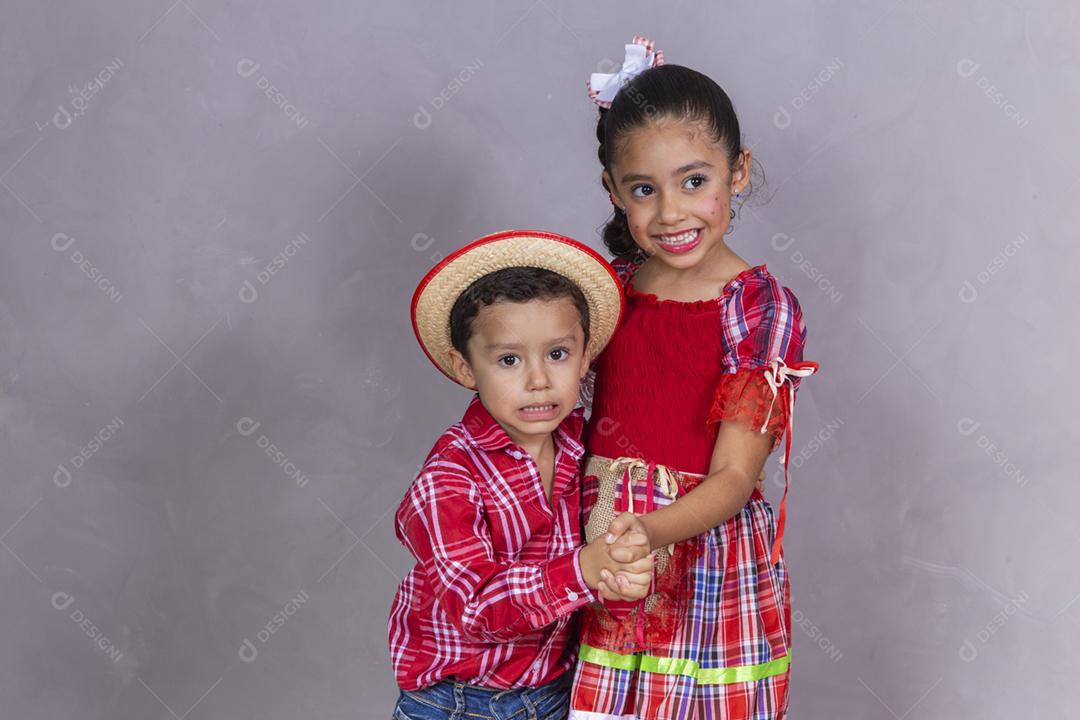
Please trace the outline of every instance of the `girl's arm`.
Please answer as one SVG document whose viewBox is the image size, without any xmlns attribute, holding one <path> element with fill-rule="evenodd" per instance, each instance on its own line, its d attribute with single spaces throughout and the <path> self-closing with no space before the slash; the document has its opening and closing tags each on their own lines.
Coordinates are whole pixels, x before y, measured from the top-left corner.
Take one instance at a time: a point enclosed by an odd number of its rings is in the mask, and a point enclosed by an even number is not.
<svg viewBox="0 0 1080 720">
<path fill-rule="evenodd" d="M 769 453 L 790 428 L 790 415 L 799 378 L 812 374 L 817 368 L 816 363 L 803 363 L 803 354 L 807 333 L 798 301 L 790 290 L 782 286 L 773 276 L 763 273 L 739 287 L 727 301 L 735 316 L 726 322 L 725 330 L 735 327 L 747 329 L 730 354 L 708 416 L 708 423 L 720 422 L 708 475 L 696 488 L 671 504 L 640 518 L 653 549 L 699 535 L 727 521 L 741 511 L 751 494 Z M 777 538 L 772 552 L 777 552 L 784 522 L 784 505 L 782 501 L 777 522 Z M 782 349 L 782 355 L 775 355 L 774 347 Z M 770 410 L 760 417 L 766 404 Z M 764 424 L 766 433 L 759 432 Z"/>
<path fill-rule="evenodd" d="M 652 550 L 699 535 L 716 526 L 722 524 L 742 510 L 749 499 L 762 471 L 774 439 L 770 433 L 763 434 L 737 422 L 721 423 L 711 461 L 710 472 L 698 486 L 669 505 L 637 518 L 644 526 Z M 630 519 L 617 516 L 609 528 L 609 532 L 619 536 L 629 528 Z"/>
</svg>

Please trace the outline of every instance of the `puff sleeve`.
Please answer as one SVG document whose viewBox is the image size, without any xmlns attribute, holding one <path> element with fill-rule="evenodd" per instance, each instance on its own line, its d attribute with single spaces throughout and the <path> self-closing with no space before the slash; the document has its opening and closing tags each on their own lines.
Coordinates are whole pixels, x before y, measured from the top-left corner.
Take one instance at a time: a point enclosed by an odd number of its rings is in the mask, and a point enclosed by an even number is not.
<svg viewBox="0 0 1080 720">
<path fill-rule="evenodd" d="M 800 305 L 794 294 L 763 269 L 735 285 L 730 294 L 725 296 L 721 316 L 724 352 L 721 378 L 714 391 L 708 418 L 709 423 L 736 422 L 754 430 L 768 432 L 773 438 L 772 450 L 776 449 L 789 423 L 793 399 L 802 377 L 811 373 L 817 365 L 804 362 L 803 355 L 807 332 Z"/>
</svg>

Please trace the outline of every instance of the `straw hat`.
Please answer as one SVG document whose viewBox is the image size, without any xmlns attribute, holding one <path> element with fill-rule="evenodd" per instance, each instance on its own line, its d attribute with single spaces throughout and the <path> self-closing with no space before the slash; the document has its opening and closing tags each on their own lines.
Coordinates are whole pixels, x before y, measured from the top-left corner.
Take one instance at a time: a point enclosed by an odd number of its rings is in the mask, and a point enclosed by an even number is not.
<svg viewBox="0 0 1080 720">
<path fill-rule="evenodd" d="M 556 272 L 575 283 L 583 293 L 589 309 L 591 357 L 595 358 L 610 339 L 622 315 L 624 302 L 621 284 L 611 266 L 595 251 L 581 243 L 565 236 L 541 231 L 509 230 L 482 237 L 457 250 L 437 264 L 419 283 L 411 303 L 412 324 L 417 338 L 426 355 L 444 374 L 454 380 L 450 358 L 452 347 L 450 331 L 450 312 L 458 297 L 477 279 L 495 271 L 511 267 L 536 267 Z"/>
</svg>

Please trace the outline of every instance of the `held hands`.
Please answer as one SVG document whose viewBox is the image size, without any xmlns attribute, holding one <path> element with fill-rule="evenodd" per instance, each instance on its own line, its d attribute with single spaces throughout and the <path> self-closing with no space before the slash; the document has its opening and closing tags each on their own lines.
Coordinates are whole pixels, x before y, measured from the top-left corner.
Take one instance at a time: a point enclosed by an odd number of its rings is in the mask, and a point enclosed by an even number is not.
<svg viewBox="0 0 1080 720">
<path fill-rule="evenodd" d="M 653 557 L 650 553 L 651 547 L 646 527 L 636 515 L 626 512 L 613 520 L 606 534 L 597 538 L 581 551 L 582 572 L 587 584 L 598 591 L 604 600 L 639 600 L 648 594 L 653 574 Z"/>
<path fill-rule="evenodd" d="M 607 542 L 610 556 L 617 562 L 629 562 L 652 550 L 647 528 L 638 516 L 630 512 L 625 512 L 613 519 L 603 539 Z M 601 582 L 599 587 L 602 597 L 613 600 L 637 600 L 647 596 L 653 575 L 651 566 L 649 572 L 635 575 L 625 570 L 617 570 L 614 575 L 606 571 L 602 572 Z"/>
<path fill-rule="evenodd" d="M 647 596 L 652 579 L 654 558 L 651 554 L 647 534 L 638 519 L 630 513 L 623 513 L 629 517 L 617 526 L 614 520 L 607 533 L 596 538 L 582 549 L 580 555 L 581 570 L 586 584 L 606 600 L 637 600 Z M 612 532 L 613 528 L 618 530 L 617 534 Z"/>
</svg>

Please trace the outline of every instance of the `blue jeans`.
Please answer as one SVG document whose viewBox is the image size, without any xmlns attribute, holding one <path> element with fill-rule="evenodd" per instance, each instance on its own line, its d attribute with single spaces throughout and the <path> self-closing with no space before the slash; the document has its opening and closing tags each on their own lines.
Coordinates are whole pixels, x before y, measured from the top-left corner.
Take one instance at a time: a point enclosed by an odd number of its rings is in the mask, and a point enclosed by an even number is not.
<svg viewBox="0 0 1080 720">
<path fill-rule="evenodd" d="M 569 711 L 570 689 L 574 672 L 569 670 L 557 679 L 539 687 L 507 690 L 491 689 L 450 680 L 446 680 L 423 689 L 412 691 L 401 690 L 393 714 L 394 720 L 566 720 Z"/>
</svg>

